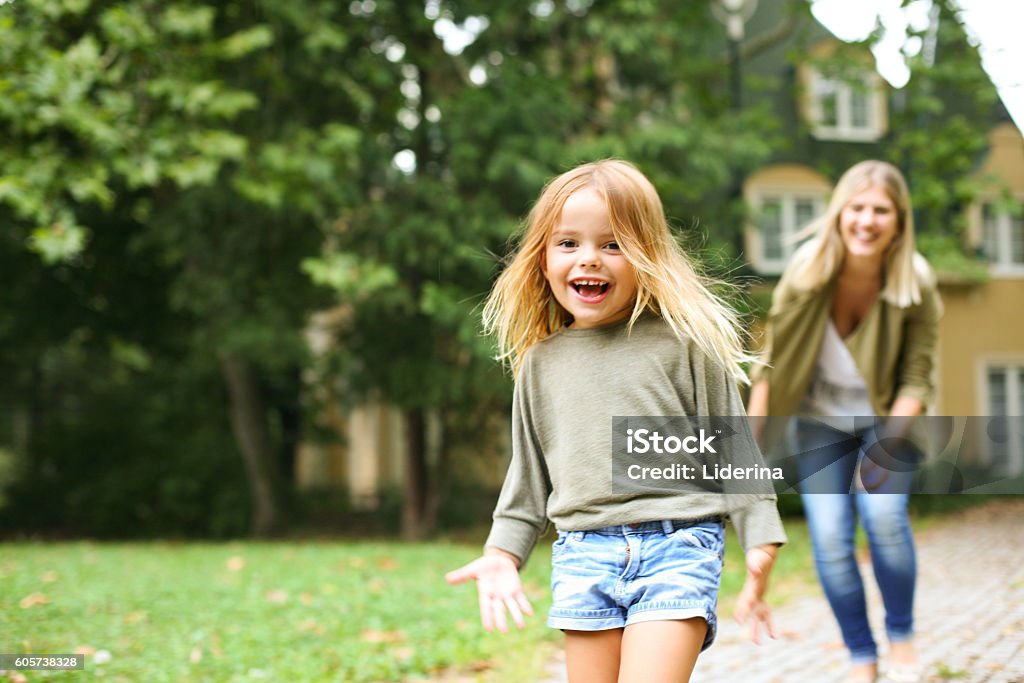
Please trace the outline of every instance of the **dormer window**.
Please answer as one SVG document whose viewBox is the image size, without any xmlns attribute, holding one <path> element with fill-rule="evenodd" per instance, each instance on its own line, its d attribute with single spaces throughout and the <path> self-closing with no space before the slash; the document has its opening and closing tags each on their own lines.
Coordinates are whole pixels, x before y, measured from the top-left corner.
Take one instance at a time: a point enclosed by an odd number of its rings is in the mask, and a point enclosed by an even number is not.
<svg viewBox="0 0 1024 683">
<path fill-rule="evenodd" d="M 860 46 L 848 45 L 832 39 L 827 39 L 809 47 L 797 65 L 799 88 L 799 111 L 813 138 L 825 141 L 860 142 L 876 142 L 883 136 L 888 128 L 887 87 L 875 68 L 875 61 L 871 52 Z"/>
<path fill-rule="evenodd" d="M 886 105 L 879 76 L 872 72 L 853 78 L 827 76 L 811 69 L 810 75 L 808 112 L 813 137 L 824 140 L 872 142 L 878 140 L 885 131 Z"/>
</svg>

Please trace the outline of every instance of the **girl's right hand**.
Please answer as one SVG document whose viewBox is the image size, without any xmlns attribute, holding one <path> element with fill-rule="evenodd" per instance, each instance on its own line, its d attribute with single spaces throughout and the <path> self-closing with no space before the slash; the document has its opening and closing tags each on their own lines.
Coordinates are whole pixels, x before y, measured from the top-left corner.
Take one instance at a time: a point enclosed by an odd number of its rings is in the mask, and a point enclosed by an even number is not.
<svg viewBox="0 0 1024 683">
<path fill-rule="evenodd" d="M 533 615 L 533 609 L 523 590 L 516 562 L 511 555 L 489 548 L 483 556 L 464 566 L 446 574 L 446 579 L 449 584 L 454 585 L 473 579 L 477 582 L 481 621 L 486 630 L 491 631 L 496 627 L 500 632 L 508 632 L 506 610 L 510 613 L 515 624 L 522 629 L 525 625 L 523 614 Z"/>
</svg>

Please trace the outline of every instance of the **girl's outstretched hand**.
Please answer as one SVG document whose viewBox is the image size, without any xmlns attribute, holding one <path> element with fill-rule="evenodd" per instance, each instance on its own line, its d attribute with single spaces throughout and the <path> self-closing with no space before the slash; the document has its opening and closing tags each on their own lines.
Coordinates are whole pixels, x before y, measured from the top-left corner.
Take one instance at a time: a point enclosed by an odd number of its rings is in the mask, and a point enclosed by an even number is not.
<svg viewBox="0 0 1024 683">
<path fill-rule="evenodd" d="M 446 579 L 449 584 L 454 585 L 475 579 L 477 584 L 481 621 L 485 629 L 490 631 L 496 628 L 503 633 L 508 631 L 506 609 L 519 629 L 525 626 L 523 614 L 533 615 L 533 609 L 523 590 L 516 561 L 511 555 L 497 550 L 488 548 L 483 556 L 464 566 L 446 574 Z"/>
<path fill-rule="evenodd" d="M 737 621 L 742 625 L 749 620 L 751 640 L 756 644 L 760 644 L 762 626 L 770 638 L 774 639 L 776 635 L 771 620 L 770 608 L 763 598 L 767 588 L 768 579 L 777 551 L 777 546 L 767 545 L 753 548 L 746 553 L 747 574 L 745 583 L 737 599 L 734 614 Z"/>
</svg>

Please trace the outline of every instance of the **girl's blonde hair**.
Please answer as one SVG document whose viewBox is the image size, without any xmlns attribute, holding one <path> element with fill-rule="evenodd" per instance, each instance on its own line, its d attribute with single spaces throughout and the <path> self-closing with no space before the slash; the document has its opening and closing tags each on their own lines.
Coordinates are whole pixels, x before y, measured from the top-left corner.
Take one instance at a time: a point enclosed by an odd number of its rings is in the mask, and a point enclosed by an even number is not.
<svg viewBox="0 0 1024 683">
<path fill-rule="evenodd" d="M 930 277 L 930 270 L 923 258 L 916 254 L 914 227 L 910 193 L 902 173 L 892 164 L 876 160 L 867 160 L 853 166 L 845 172 L 838 182 L 825 213 L 813 221 L 796 235 L 797 239 L 811 238 L 794 253 L 790 270 L 793 284 L 802 289 L 813 290 L 828 283 L 841 269 L 845 253 L 845 247 L 839 232 L 840 213 L 854 196 L 872 187 L 877 187 L 883 190 L 895 205 L 898 222 L 898 234 L 888 248 L 883 272 L 884 282 L 881 297 L 900 308 L 921 302 L 920 280 Z"/>
<path fill-rule="evenodd" d="M 636 271 L 637 295 L 629 322 L 630 329 L 645 309 L 663 318 L 679 338 L 690 337 L 702 351 L 718 361 L 738 382 L 749 383 L 742 365 L 753 360 L 746 352 L 738 316 L 710 290 L 717 283 L 699 274 L 669 230 L 662 203 L 653 185 L 633 164 L 611 158 L 579 166 L 549 181 L 527 217 L 517 250 L 508 257 L 508 264 L 497 280 L 483 308 L 484 330 L 497 336 L 500 360 L 506 360 L 516 375 L 526 350 L 572 321 L 570 314 L 557 302 L 542 271 L 542 262 L 550 236 L 561 217 L 563 207 L 570 194 L 592 187 L 606 202 L 611 228 L 622 253 Z"/>
</svg>

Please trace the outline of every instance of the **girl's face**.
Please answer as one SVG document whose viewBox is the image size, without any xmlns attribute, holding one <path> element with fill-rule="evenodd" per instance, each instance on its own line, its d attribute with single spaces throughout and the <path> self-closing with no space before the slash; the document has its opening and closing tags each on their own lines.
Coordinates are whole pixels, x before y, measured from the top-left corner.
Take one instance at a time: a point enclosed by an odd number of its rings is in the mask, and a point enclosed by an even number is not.
<svg viewBox="0 0 1024 683">
<path fill-rule="evenodd" d="M 637 292 L 637 286 L 634 268 L 620 250 L 612 231 L 605 201 L 597 191 L 591 188 L 584 188 L 568 196 L 560 218 L 548 240 L 542 263 L 542 269 L 556 300 L 574 317 L 570 328 L 583 329 L 605 325 L 625 319 L 630 315 Z"/>
<path fill-rule="evenodd" d="M 851 197 L 840 213 L 839 220 L 839 232 L 845 248 L 847 256 L 882 261 L 887 250 L 899 234 L 899 221 L 897 207 L 887 193 L 880 186 L 872 185 L 867 189 Z"/>
</svg>

